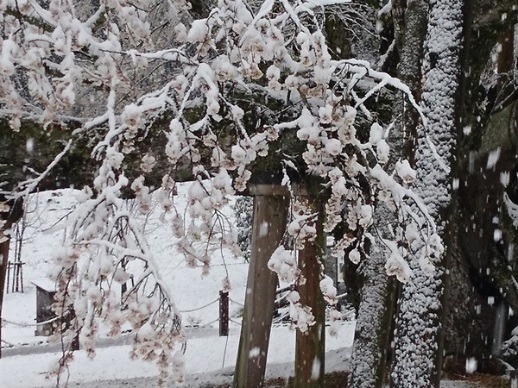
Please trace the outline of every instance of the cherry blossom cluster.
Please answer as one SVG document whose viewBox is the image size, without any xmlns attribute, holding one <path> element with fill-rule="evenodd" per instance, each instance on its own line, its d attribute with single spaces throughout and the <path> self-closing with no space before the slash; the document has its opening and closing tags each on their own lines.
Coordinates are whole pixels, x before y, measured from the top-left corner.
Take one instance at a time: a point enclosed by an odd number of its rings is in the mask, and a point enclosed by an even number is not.
<svg viewBox="0 0 518 388">
<path fill-rule="evenodd" d="M 88 4 L 82 5 L 59 0 L 50 0 L 43 5 L 29 0 L 1 0 L 0 5 L 0 22 L 2 26 L 0 57 L 0 107 L 10 118 L 11 127 L 16 130 L 20 129 L 22 117 L 36 116 L 45 124 L 64 122 L 68 115 L 76 115 L 76 104 L 81 104 L 88 114 L 97 114 L 100 105 L 92 99 L 106 95 L 102 90 L 115 85 L 128 89 L 128 78 L 120 71 L 126 60 L 119 53 L 137 43 L 144 47 L 152 47 L 150 24 L 146 19 L 145 1 L 133 1 L 117 0 L 101 1 L 98 8 Z"/>
<path fill-rule="evenodd" d="M 160 379 L 164 384 L 170 374 L 170 366 L 173 361 L 172 351 L 179 343 L 181 352 L 185 340 L 181 331 L 181 318 L 161 278 L 156 264 L 139 225 L 134 220 L 120 197 L 120 190 L 129 183 L 123 175 L 113 182 L 112 170 L 106 169 L 108 175 L 99 175 L 97 182 L 103 188 L 95 197 L 93 191 L 86 189 L 78 198 L 79 204 L 74 216 L 68 222 L 71 232 L 62 250 L 56 254 L 56 264 L 49 275 L 56 282 L 58 290 L 54 307 L 57 313 L 66 316 L 74 312 L 70 327 L 63 331 L 68 344 L 79 333 L 79 343 L 91 356 L 95 356 L 95 341 L 99 328 L 98 316 L 110 326 L 110 335 L 119 335 L 123 324 L 128 323 L 135 333 L 132 354 L 144 359 L 157 362 L 160 370 Z M 64 367 L 70 358 L 70 347 L 58 363 Z M 125 291 L 121 293 L 121 285 L 126 285 Z"/>
</svg>

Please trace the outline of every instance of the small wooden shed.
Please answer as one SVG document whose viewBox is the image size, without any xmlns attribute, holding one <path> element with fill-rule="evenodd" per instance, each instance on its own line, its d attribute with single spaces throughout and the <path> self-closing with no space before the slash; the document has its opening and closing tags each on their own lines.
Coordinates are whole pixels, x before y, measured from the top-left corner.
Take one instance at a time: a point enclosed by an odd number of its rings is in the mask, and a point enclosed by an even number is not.
<svg viewBox="0 0 518 388">
<path fill-rule="evenodd" d="M 49 321 L 57 316 L 52 309 L 52 305 L 54 302 L 54 297 L 56 293 L 56 288 L 54 282 L 46 279 L 40 279 L 32 282 L 36 288 L 36 323 Z M 37 325 L 35 332 L 35 336 L 50 336 L 54 331 L 54 322 Z"/>
</svg>

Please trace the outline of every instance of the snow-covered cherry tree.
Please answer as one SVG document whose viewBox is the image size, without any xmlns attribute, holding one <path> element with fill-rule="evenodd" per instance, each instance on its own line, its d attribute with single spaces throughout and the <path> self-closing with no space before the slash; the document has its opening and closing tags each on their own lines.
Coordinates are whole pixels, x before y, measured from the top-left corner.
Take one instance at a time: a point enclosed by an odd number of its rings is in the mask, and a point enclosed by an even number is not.
<svg viewBox="0 0 518 388">
<path fill-rule="evenodd" d="M 420 111 L 409 89 L 397 79 L 371 68 L 369 62 L 352 59 L 333 59 L 321 24 L 327 10 L 343 11 L 343 7 L 355 7 L 346 0 L 269 0 L 265 1 L 219 0 L 204 18 L 192 19 L 189 2 L 101 1 L 97 7 L 71 1 L 52 0 L 42 6 L 35 1 L 1 1 L 3 29 L 0 63 L 0 103 L 13 131 L 22 131 L 24 117 L 38 117 L 44 128 L 75 122 L 77 126 L 54 163 L 74 145 L 75 137 L 87 133 L 95 144 L 91 157 L 99 162 L 93 183 L 79 194 L 79 205 L 67 225 L 67 237 L 50 274 L 59 288 L 56 307 L 63 315 L 73 308 L 75 315 L 64 336 L 70 341 L 78 334 L 81 345 L 93 355 L 98 324 L 95 316 L 105 319 L 115 335 L 125 321 L 131 323 L 135 337 L 133 355 L 158 361 L 163 384 L 172 364 L 177 372 L 183 363 L 181 320 L 169 291 L 165 287 L 141 229 L 123 205 L 123 197 L 135 196 L 143 213 L 149 211 L 150 193 L 157 189 L 163 211 L 164 227 L 169 227 L 176 248 L 192 266 L 201 265 L 208 273 L 212 255 L 223 246 L 237 253 L 236 231 L 221 212 L 231 196 L 246 189 L 256 176 L 269 175 L 293 194 L 292 214 L 286 231 L 298 250 L 318 236 L 317 219 L 324 219 L 323 230 L 331 234 L 338 226 L 347 231 L 338 236 L 332 252 L 356 262 L 369 256 L 367 245 L 378 244 L 386 254 L 386 271 L 405 283 L 413 275 L 407 262 L 416 244 L 428 254 L 421 255 L 421 269 L 432 271 L 428 258 L 442 250 L 434 223 L 421 200 L 408 187 L 416 177 L 408 162 L 401 160 L 393 172 L 383 169 L 391 151 L 386 140 L 390 128 L 377 123 L 367 104 L 384 87 L 401 90 L 415 110 Z M 294 253 L 280 246 L 268 265 L 285 281 L 302 281 Z M 396 211 L 399 218 L 391 239 L 379 238 L 373 225 L 373 214 L 381 201 Z M 313 324 L 311 312 L 291 295 L 292 314 L 302 330 Z M 178 208 L 172 193 L 180 180 L 191 180 L 187 209 Z M 161 187 L 151 187 L 146 179 L 160 167 Z M 335 288 L 324 282 L 324 296 L 331 301 L 336 294 Z M 114 286 L 131 281 L 131 287 L 121 296 Z M 316 212 L 307 196 L 322 202 L 324 210 Z M 72 356 L 67 348 L 58 366 L 60 370 Z M 371 122 L 366 130 L 358 128 L 356 118 Z"/>
</svg>

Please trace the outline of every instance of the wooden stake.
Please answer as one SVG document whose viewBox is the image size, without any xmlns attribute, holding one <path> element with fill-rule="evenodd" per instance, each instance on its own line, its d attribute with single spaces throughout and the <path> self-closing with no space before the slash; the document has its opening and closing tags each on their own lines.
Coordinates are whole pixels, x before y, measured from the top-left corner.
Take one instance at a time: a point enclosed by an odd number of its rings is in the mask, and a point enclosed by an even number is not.
<svg viewBox="0 0 518 388">
<path fill-rule="evenodd" d="M 219 304 L 219 336 L 229 336 L 229 298 L 228 291 L 221 291 L 220 289 L 219 295 L 220 293 Z"/>
<path fill-rule="evenodd" d="M 9 248 L 10 240 L 8 237 L 7 240 L 0 243 L 0 344 L 2 339 L 2 331 L 3 321 L 1 321 L 2 317 L 2 311 L 4 291 L 6 287 L 6 276 L 8 263 L 9 253 Z M 0 238 L 4 238 L 4 229 L 0 229 Z M 1 345 L 0 348 L 0 359 L 2 354 L 1 351 Z"/>
</svg>

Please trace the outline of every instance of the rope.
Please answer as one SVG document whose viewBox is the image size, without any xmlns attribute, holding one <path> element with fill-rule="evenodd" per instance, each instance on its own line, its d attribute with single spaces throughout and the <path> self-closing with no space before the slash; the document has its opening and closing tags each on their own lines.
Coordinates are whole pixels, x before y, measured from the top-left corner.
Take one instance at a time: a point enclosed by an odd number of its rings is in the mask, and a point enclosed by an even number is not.
<svg viewBox="0 0 518 388">
<path fill-rule="evenodd" d="M 242 323 L 236 321 L 230 318 L 229 317 L 229 321 L 230 321 L 238 325 L 242 325 Z"/>
<path fill-rule="evenodd" d="M 9 347 L 15 347 L 15 345 L 3 339 L 0 341 L 4 343 Z"/>
<path fill-rule="evenodd" d="M 12 321 L 2 318 L 2 322 L 4 322 L 18 326 L 25 327 L 33 327 L 42 325 L 54 322 L 58 320 L 63 318 L 64 317 L 58 316 L 56 317 L 46 321 L 33 323 L 28 323 L 16 322 Z"/>
<path fill-rule="evenodd" d="M 208 326 L 219 321 L 219 318 L 215 318 L 217 319 L 211 321 L 207 323 L 201 324 L 189 324 L 185 326 L 185 328 L 194 329 L 200 329 Z"/>
<path fill-rule="evenodd" d="M 216 319 L 208 323 L 202 325 L 197 328 L 202 328 L 212 324 L 219 321 L 219 318 Z"/>
<path fill-rule="evenodd" d="M 285 323 L 283 320 L 289 316 L 289 311 L 287 311 L 280 315 L 274 318 L 273 317 L 272 323 L 273 325 L 277 325 L 281 324 L 281 325 Z"/>
<path fill-rule="evenodd" d="M 244 304 L 236 301 L 231 298 L 229 298 L 229 301 L 240 306 L 243 306 L 244 308 Z"/>
<path fill-rule="evenodd" d="M 196 308 L 185 310 L 178 310 L 182 313 L 186 313 L 195 311 L 203 309 L 217 302 L 219 302 L 219 298 L 211 302 L 210 302 L 203 306 Z"/>
</svg>

